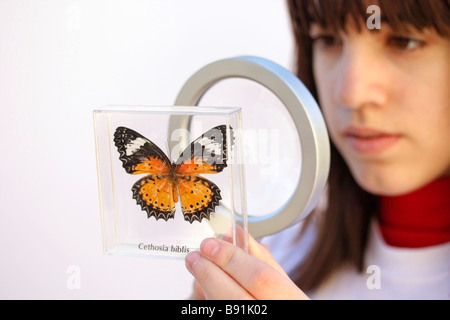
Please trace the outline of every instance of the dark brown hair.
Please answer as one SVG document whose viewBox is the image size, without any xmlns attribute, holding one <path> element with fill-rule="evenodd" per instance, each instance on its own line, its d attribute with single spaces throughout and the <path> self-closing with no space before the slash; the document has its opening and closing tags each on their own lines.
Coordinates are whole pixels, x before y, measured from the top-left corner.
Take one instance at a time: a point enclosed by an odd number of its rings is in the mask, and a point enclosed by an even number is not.
<svg viewBox="0 0 450 320">
<path fill-rule="evenodd" d="M 309 291 L 315 288 L 334 270 L 345 263 L 351 264 L 358 270 L 362 272 L 368 231 L 371 219 L 378 209 L 378 197 L 367 192 L 360 187 L 353 178 L 347 165 L 331 141 L 331 164 L 327 190 L 328 194 L 327 206 L 323 212 L 317 212 L 309 216 L 305 222 L 305 228 L 313 219 L 317 220 L 317 237 L 309 253 L 295 275 L 297 285 L 304 291 Z M 411 28 L 419 30 L 426 28 L 433 28 L 442 36 L 450 36 L 450 0 L 380 0 L 376 1 L 358 0 L 288 0 L 288 5 L 296 46 L 297 61 L 296 70 L 297 74 L 314 96 L 318 99 L 312 68 L 312 41 L 309 35 L 309 29 L 312 22 L 320 24 L 324 28 L 346 31 L 348 19 L 352 19 L 360 31 L 365 25 L 365 21 L 371 15 L 366 12 L 367 7 L 372 4 L 379 5 L 383 23 L 388 23 L 394 30 L 403 31 Z"/>
</svg>

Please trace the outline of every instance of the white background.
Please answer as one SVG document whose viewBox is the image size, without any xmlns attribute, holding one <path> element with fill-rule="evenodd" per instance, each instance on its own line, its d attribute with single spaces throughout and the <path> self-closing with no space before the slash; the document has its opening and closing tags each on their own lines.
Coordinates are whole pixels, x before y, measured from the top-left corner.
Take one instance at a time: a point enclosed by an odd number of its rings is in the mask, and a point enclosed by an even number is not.
<svg viewBox="0 0 450 320">
<path fill-rule="evenodd" d="M 189 294 L 192 281 L 181 260 L 110 256 L 103 255 L 92 113 L 93 109 L 109 104 L 158 105 L 172 105 L 183 83 L 196 71 L 210 62 L 239 55 L 255 55 L 265 57 L 291 69 L 293 46 L 285 1 L 279 0 L 139 0 L 78 0 L 0 0 L 0 247 L 0 299 L 185 299 Z M 67 285 L 72 266 L 80 272 L 80 289 L 70 289 Z"/>
</svg>

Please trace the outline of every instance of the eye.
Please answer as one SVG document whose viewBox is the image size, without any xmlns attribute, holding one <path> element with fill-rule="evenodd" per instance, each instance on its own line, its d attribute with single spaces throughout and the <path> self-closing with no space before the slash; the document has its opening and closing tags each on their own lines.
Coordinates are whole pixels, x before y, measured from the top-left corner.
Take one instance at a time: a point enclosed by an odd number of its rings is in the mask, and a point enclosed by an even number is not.
<svg viewBox="0 0 450 320">
<path fill-rule="evenodd" d="M 337 46 L 341 45 L 342 43 L 341 39 L 337 36 L 331 34 L 327 34 L 323 33 L 325 34 L 318 34 L 311 36 L 314 46 L 317 46 L 317 48 L 322 49 L 328 49 Z"/>
<path fill-rule="evenodd" d="M 404 36 L 390 36 L 388 40 L 388 45 L 396 49 L 401 50 L 408 51 L 406 50 L 411 50 L 422 47 L 425 43 L 425 42 L 420 40 Z"/>
</svg>

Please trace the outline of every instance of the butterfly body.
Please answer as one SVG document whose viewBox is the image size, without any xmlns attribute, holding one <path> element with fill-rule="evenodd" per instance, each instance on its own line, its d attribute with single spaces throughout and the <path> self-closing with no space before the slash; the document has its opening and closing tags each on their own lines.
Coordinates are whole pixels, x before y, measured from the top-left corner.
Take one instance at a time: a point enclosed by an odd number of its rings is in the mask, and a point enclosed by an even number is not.
<svg viewBox="0 0 450 320">
<path fill-rule="evenodd" d="M 158 146 L 134 130 L 124 127 L 117 127 L 114 136 L 114 141 L 120 155 L 119 157 L 126 172 L 130 174 L 146 174 L 132 186 L 133 197 L 143 210 L 147 212 L 148 219 L 153 216 L 157 219 L 169 220 L 175 217 L 175 205 L 179 200 L 185 220 L 191 223 L 196 220 L 201 222 L 203 218 L 209 219 L 211 214 L 222 198 L 218 186 L 211 181 L 199 175 L 202 174 L 212 174 L 220 172 L 227 166 L 226 127 L 225 125 L 212 128 L 194 141 L 181 154 L 176 162 L 172 162 Z"/>
</svg>

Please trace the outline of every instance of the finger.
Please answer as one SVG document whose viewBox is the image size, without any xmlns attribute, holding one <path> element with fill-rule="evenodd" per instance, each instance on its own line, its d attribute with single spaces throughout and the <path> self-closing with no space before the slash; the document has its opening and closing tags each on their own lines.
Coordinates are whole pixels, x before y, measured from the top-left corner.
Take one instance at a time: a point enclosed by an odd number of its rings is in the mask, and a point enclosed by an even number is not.
<svg viewBox="0 0 450 320">
<path fill-rule="evenodd" d="M 261 244 L 257 241 L 249 234 L 248 235 L 245 231 L 241 226 L 237 225 L 235 229 L 235 236 L 236 240 L 233 240 L 233 236 L 231 230 L 223 235 L 221 239 L 231 243 L 235 241 L 239 244 L 245 243 L 245 238 L 248 237 L 248 250 L 250 254 L 264 261 L 270 265 L 278 271 L 288 277 L 288 276 L 283 269 L 273 257 L 269 249 L 265 245 Z M 238 245 L 240 248 L 244 247 Z"/>
<path fill-rule="evenodd" d="M 196 279 L 201 287 L 206 299 L 221 300 L 225 300 L 229 299 L 234 300 L 248 300 L 254 298 L 245 290 L 231 277 L 220 268 L 212 262 L 204 257 L 199 252 L 195 251 L 186 255 L 185 260 L 187 269 Z"/>
<path fill-rule="evenodd" d="M 257 241 L 250 235 L 249 234 L 248 241 L 249 253 L 254 256 L 267 263 L 280 273 L 289 278 L 289 277 L 285 272 L 284 270 L 273 257 L 270 251 L 265 245 L 261 244 Z"/>
<path fill-rule="evenodd" d="M 232 243 L 241 248 L 244 249 L 247 244 L 247 237 L 248 231 L 244 230 L 239 224 L 236 224 L 234 228 L 232 226 L 228 229 L 221 235 L 220 239 L 224 240 L 228 242 Z"/>
<path fill-rule="evenodd" d="M 306 295 L 283 273 L 281 273 L 270 265 L 245 252 L 239 248 L 225 241 L 218 239 L 210 238 L 205 240 L 201 243 L 200 252 L 214 264 L 223 271 L 238 284 L 254 297 L 258 299 L 307 299 Z"/>
</svg>

